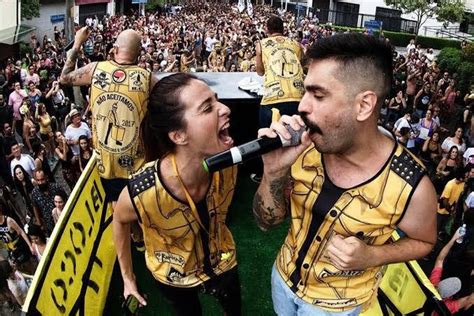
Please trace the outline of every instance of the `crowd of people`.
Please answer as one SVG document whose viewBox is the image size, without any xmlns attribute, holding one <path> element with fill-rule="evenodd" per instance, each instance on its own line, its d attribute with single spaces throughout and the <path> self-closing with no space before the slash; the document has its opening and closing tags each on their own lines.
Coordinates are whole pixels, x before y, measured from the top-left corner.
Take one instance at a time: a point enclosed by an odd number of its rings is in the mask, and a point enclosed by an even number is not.
<svg viewBox="0 0 474 316">
<path fill-rule="evenodd" d="M 29 282 L 44 251 L 45 247 L 71 191 L 92 155 L 96 142 L 92 142 L 98 127 L 92 126 L 94 94 L 90 94 L 90 85 L 96 77 L 89 76 L 87 80 L 78 82 L 66 69 L 88 67 L 98 62 L 117 60 L 117 56 L 128 57 L 119 48 L 127 45 L 115 40 L 127 29 L 139 30 L 141 36 L 136 66 L 152 74 L 158 72 L 263 72 L 260 43 L 267 43 L 267 21 L 276 11 L 268 6 L 256 6 L 253 18 L 239 12 L 237 6 L 189 3 L 173 14 L 164 11 L 148 12 L 143 17 L 137 14 L 97 17 L 91 17 L 86 20 L 88 28 L 73 60 L 65 52 L 66 40 L 64 32 L 55 28 L 53 39 L 46 36 L 41 40 L 32 34 L 29 45 L 32 50 L 19 58 L 9 57 L 0 68 L 0 119 L 2 130 L 0 149 L 0 176 L 4 184 L 0 212 L 0 236 L 8 252 L 8 261 L 1 263 L 0 285 L 4 289 L 2 296 L 13 307 L 23 304 Z M 472 248 L 469 244 L 472 239 L 474 224 L 474 132 L 471 123 L 474 104 L 474 90 L 461 92 L 458 88 L 456 73 L 441 72 L 432 48 L 422 48 L 412 40 L 404 51 L 392 49 L 393 81 L 388 96 L 381 106 L 377 123 L 395 135 L 396 139 L 423 163 L 434 186 L 438 199 L 438 220 L 437 235 L 439 244 L 450 243 L 450 251 L 441 260 L 445 265 L 443 277 L 456 277 L 463 282 L 458 292 L 449 294 L 450 298 L 463 298 L 462 304 L 452 304 L 452 311 L 469 308 L 474 302 L 471 292 Z M 328 26 L 319 26 L 316 19 L 306 17 L 299 21 L 289 12 L 279 12 L 284 25 L 284 32 L 273 32 L 299 43 L 301 54 L 309 52 L 313 44 L 339 33 Z M 192 157 L 199 166 L 202 154 L 181 146 L 178 134 L 172 141 L 179 145 L 170 146 L 167 140 L 161 146 L 177 157 L 173 160 L 163 153 L 151 153 L 153 159 L 161 158 L 179 178 L 176 160 L 180 165 Z M 196 93 L 209 93 L 208 88 L 195 82 L 195 77 L 184 76 L 167 83 L 170 87 L 192 85 Z M 240 310 L 240 290 L 232 288 L 233 300 L 218 298 L 229 311 Z M 228 273 L 222 282 L 238 282 L 234 260 L 219 263 Z M 138 198 L 139 192 L 119 201 L 119 211 L 127 215 L 133 200 Z M 126 231 L 130 222 L 147 213 L 143 206 L 137 214 L 125 218 L 117 227 Z M 151 92 L 151 102 L 169 97 L 166 90 Z M 211 185 L 202 174 L 197 194 L 201 200 L 205 192 L 199 189 Z M 235 244 L 231 243 L 221 255 L 233 258 Z M 221 130 L 216 138 L 223 140 L 223 150 L 231 142 Z M 108 137 L 113 123 L 104 126 L 98 137 Z M 294 277 L 279 264 L 274 271 L 289 278 Z M 172 299 L 175 288 L 163 285 L 163 292 Z M 186 189 L 177 194 L 181 201 L 190 201 Z M 265 214 L 257 215 L 259 226 L 266 227 Z M 145 120 L 151 134 L 160 128 Z M 219 104 L 224 122 L 228 116 L 227 109 Z M 224 174 L 228 181 L 234 181 L 235 173 Z M 264 201 L 266 180 L 265 174 L 261 191 Z M 184 187 L 183 182 L 171 183 L 173 188 Z M 466 233 L 461 237 L 458 227 L 466 227 Z M 160 111 L 151 105 L 151 117 Z M 290 281 L 279 278 L 278 282 L 291 286 Z M 187 284 L 194 284 L 196 279 L 192 277 L 185 280 Z M 128 292 L 140 296 L 131 285 Z M 436 258 L 434 251 L 424 258 Z M 120 244 L 131 241 L 118 238 Z M 379 38 L 389 45 L 389 38 Z M 150 92 L 155 83 L 150 79 Z M 182 115 L 194 110 L 186 108 Z M 99 77 L 96 83 L 100 84 L 104 81 Z M 194 212 L 201 212 L 202 204 Z M 217 234 L 231 234 L 220 230 Z M 82 86 L 74 89 L 70 84 Z M 375 143 L 378 139 L 365 139 Z M 113 200 L 118 200 L 119 190 Z M 285 123 L 296 125 L 293 120 Z M 312 125 L 307 118 L 304 123 Z M 209 148 L 211 154 L 217 149 Z M 436 284 L 441 284 L 439 275 Z"/>
</svg>

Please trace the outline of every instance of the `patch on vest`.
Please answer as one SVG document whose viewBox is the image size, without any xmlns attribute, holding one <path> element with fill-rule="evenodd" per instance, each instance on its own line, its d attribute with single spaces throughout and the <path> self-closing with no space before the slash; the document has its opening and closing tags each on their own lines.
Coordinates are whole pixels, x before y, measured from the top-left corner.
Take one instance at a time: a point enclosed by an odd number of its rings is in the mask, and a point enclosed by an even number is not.
<svg viewBox="0 0 474 316">
<path fill-rule="evenodd" d="M 297 77 L 300 73 L 300 65 L 299 60 L 295 54 L 291 49 L 284 47 L 277 47 L 270 51 L 269 63 L 269 67 L 275 76 L 287 79 Z"/>
<path fill-rule="evenodd" d="M 108 73 L 104 71 L 100 71 L 95 73 L 92 79 L 92 85 L 97 88 L 101 90 L 106 91 L 108 90 L 111 83 L 111 75 Z"/>
<path fill-rule="evenodd" d="M 94 118 L 94 130 L 97 136 L 98 144 L 101 149 L 114 154 L 126 153 L 132 146 L 136 144 L 139 134 L 139 117 L 138 110 L 133 101 L 126 95 L 116 92 L 107 92 L 99 95 L 95 101 L 93 114 Z"/>
<path fill-rule="evenodd" d="M 129 91 L 132 92 L 144 92 L 146 87 L 145 82 L 145 73 L 139 70 L 134 70 L 129 72 L 128 73 L 130 77 L 130 78 L 128 82 L 129 84 Z"/>
<path fill-rule="evenodd" d="M 185 274 L 184 274 L 172 267 L 171 266 L 167 276 L 167 280 L 170 282 L 175 283 L 182 283 L 182 280 L 185 276 Z"/>
<path fill-rule="evenodd" d="M 155 256 L 159 263 L 168 263 L 178 265 L 182 267 L 184 267 L 185 263 L 185 259 L 181 256 L 170 252 L 156 251 L 155 252 Z"/>
<path fill-rule="evenodd" d="M 396 173 L 396 174 L 402 178 L 409 184 L 413 187 L 416 185 L 424 174 L 424 168 L 408 153 L 404 150 L 399 156 L 394 156 L 392 160 L 390 169 Z"/>
<path fill-rule="evenodd" d="M 124 82 L 127 77 L 126 73 L 123 70 L 119 69 L 117 70 L 115 70 L 112 75 L 112 78 L 115 83 L 119 83 L 119 84 Z"/>
</svg>

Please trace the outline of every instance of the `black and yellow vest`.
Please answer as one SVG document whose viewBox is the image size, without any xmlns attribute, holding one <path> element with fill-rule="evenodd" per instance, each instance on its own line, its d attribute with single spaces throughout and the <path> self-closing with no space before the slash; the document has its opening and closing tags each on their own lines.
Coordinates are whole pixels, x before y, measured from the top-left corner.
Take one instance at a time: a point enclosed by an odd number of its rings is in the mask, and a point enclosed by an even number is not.
<svg viewBox="0 0 474 316">
<path fill-rule="evenodd" d="M 144 165 L 142 169 L 134 175 L 129 182 L 128 189 L 142 228 L 145 246 L 145 256 L 147 267 L 158 282 L 177 287 L 193 287 L 236 266 L 236 250 L 233 238 L 225 223 L 228 210 L 234 191 L 237 172 L 237 167 L 228 168 L 215 175 L 204 200 L 196 205 L 199 212 L 199 219 L 204 228 L 199 223 L 194 216 L 188 204 L 179 200 L 163 186 L 159 172 L 159 161 L 154 161 Z"/>
<path fill-rule="evenodd" d="M 392 154 L 381 170 L 369 180 L 351 189 L 337 188 L 326 176 L 322 155 L 312 146 L 302 153 L 292 167 L 291 174 L 293 181 L 291 196 L 291 224 L 289 232 L 276 260 L 277 269 L 286 283 L 297 296 L 309 303 L 334 312 L 340 312 L 352 309 L 359 305 L 367 306 L 377 289 L 381 275 L 381 267 L 375 267 L 362 271 L 342 271 L 333 266 L 325 256 L 328 240 L 336 233 L 345 237 L 356 236 L 369 245 L 381 245 L 387 242 L 401 219 L 419 182 L 425 174 L 425 168 L 401 145 L 395 144 Z"/>
<path fill-rule="evenodd" d="M 301 60 L 303 53 L 299 44 L 295 41 L 282 36 L 274 36 L 261 40 L 262 60 L 265 68 L 264 85 L 265 92 L 261 104 L 265 105 L 286 102 L 299 102 L 304 94 L 303 77 L 303 71 L 300 60 Z"/>
<path fill-rule="evenodd" d="M 150 72 L 135 65 L 124 65 L 109 61 L 98 62 L 93 74 L 90 99 L 93 123 L 93 139 L 94 147 L 98 155 L 98 171 L 103 179 L 114 179 L 119 178 L 126 179 L 144 163 L 144 153 L 140 138 L 140 124 L 147 110 L 150 80 Z"/>
</svg>

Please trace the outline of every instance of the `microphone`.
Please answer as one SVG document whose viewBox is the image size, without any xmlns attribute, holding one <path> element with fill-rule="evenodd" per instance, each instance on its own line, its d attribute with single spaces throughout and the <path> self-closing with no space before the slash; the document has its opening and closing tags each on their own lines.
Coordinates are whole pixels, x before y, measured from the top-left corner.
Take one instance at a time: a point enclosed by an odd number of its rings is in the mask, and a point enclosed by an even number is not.
<svg viewBox="0 0 474 316">
<path fill-rule="evenodd" d="M 206 171 L 210 173 L 215 171 L 224 169 L 233 165 L 241 163 L 260 156 L 274 150 L 282 147 L 295 146 L 301 144 L 301 137 L 305 129 L 301 128 L 297 131 L 292 128 L 288 125 L 285 125 L 291 136 L 291 138 L 287 140 L 278 135 L 278 137 L 272 138 L 264 136 L 241 145 L 233 147 L 228 150 L 222 152 L 209 157 L 203 160 L 203 166 Z"/>
</svg>

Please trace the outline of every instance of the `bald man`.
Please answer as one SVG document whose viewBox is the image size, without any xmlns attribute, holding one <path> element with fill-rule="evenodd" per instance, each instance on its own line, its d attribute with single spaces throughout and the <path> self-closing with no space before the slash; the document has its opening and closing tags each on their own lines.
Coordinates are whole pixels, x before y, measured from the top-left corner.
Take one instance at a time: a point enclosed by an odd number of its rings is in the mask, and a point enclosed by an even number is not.
<svg viewBox="0 0 474 316">
<path fill-rule="evenodd" d="M 129 175 L 138 169 L 144 162 L 143 148 L 139 136 L 139 130 L 140 124 L 146 112 L 149 92 L 156 81 L 148 70 L 138 67 L 137 62 L 140 52 L 141 36 L 132 29 L 125 30 L 119 34 L 113 47 L 114 61 L 92 62 L 76 70 L 76 62 L 82 45 L 91 34 L 87 26 L 76 32 L 74 45 L 68 53 L 66 62 L 62 72 L 60 80 L 62 84 L 78 86 L 91 85 L 90 96 L 90 108 L 92 112 L 93 123 L 92 123 L 94 147 L 98 155 L 98 168 L 108 200 L 112 202 L 116 201 L 122 189 L 126 186 Z"/>
</svg>

